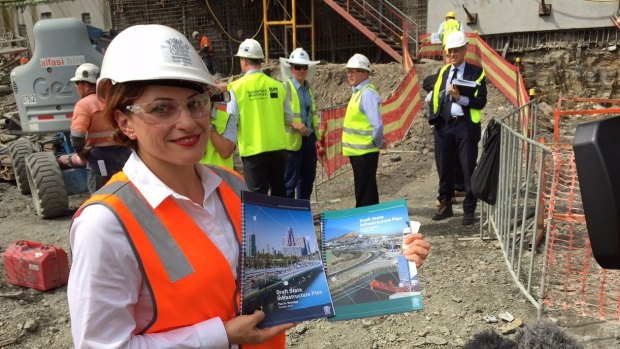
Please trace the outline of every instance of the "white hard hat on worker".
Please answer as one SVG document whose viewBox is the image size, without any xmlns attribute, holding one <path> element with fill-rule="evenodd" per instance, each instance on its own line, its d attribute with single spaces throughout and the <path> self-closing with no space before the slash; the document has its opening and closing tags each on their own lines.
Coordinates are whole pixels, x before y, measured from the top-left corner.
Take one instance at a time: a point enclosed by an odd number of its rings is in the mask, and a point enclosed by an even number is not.
<svg viewBox="0 0 620 349">
<path fill-rule="evenodd" d="M 85 63 L 77 67 L 74 77 L 69 80 L 75 82 L 83 81 L 95 84 L 100 75 L 100 69 L 97 65 L 90 63 Z"/>
<path fill-rule="evenodd" d="M 105 97 L 106 91 L 100 91 L 103 83 L 111 82 L 112 85 L 125 82 L 140 81 L 165 80 L 189 83 L 203 87 L 216 86 L 214 78 L 208 71 L 203 61 L 185 36 L 176 30 L 166 26 L 156 24 L 132 26 L 124 30 L 114 38 L 106 50 L 101 69 L 101 75 L 97 82 L 97 92 L 100 98 Z"/>
<path fill-rule="evenodd" d="M 371 72 L 370 63 L 367 57 L 361 54 L 357 53 L 356 52 L 348 61 L 346 67 L 348 69 L 361 69 L 366 71 Z"/>
<path fill-rule="evenodd" d="M 259 42 L 253 39 L 245 39 L 240 45 L 237 52 L 236 57 L 253 59 L 262 60 L 265 58 L 262 48 Z"/>
<path fill-rule="evenodd" d="M 290 55 L 288 60 L 286 62 L 292 65 L 304 65 L 308 66 L 313 65 L 320 63 L 320 61 L 311 61 L 307 52 L 302 48 L 296 48 Z"/>
<path fill-rule="evenodd" d="M 463 47 L 467 45 L 467 38 L 465 33 L 460 31 L 456 31 L 451 33 L 450 33 L 446 39 L 445 50 L 449 50 L 450 49 Z"/>
</svg>

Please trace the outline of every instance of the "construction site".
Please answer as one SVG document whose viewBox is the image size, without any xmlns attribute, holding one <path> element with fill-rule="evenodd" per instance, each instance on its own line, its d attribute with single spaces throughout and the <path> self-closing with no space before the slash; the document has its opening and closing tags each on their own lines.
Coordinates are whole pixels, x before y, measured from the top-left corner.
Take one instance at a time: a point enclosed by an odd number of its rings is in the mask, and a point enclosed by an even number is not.
<svg viewBox="0 0 620 349">
<path fill-rule="evenodd" d="M 555 346 L 594 349 L 620 348 L 620 272 L 599 266 L 591 248 L 572 145 L 578 124 L 612 118 L 620 114 L 620 9 L 618 1 L 555 0 L 524 0 L 519 2 L 394 0 L 237 0 L 224 1 L 108 0 L 0 0 L 0 146 L 0 255 L 17 240 L 36 241 L 61 247 L 72 261 L 68 235 L 72 215 L 89 196 L 69 183 L 50 152 L 59 142 L 55 134 L 68 131 L 54 128 L 30 130 L 21 106 L 27 98 L 16 86 L 18 70 L 30 65 L 43 70 L 43 58 L 71 56 L 41 52 L 54 43 L 49 29 L 40 43 L 45 19 L 73 18 L 82 23 L 70 24 L 101 53 L 92 56 L 98 65 L 111 39 L 131 25 L 164 23 L 191 39 L 195 30 L 208 36 L 214 48 L 213 61 L 216 77 L 227 82 L 242 76 L 236 52 L 243 39 L 255 38 L 265 50 L 264 72 L 279 80 L 283 77 L 279 58 L 286 57 L 297 47 L 303 47 L 318 64 L 311 79 L 325 135 L 311 202 L 313 213 L 355 207 L 353 176 L 348 159 L 342 155 L 342 123 L 351 92 L 344 63 L 355 53 L 362 53 L 371 60 L 370 78 L 381 95 L 385 145 L 380 154 L 377 178 L 381 202 L 405 197 L 411 219 L 419 221 L 425 238 L 432 244 L 430 255 L 419 270 L 424 310 L 417 312 L 344 321 L 315 320 L 299 323 L 287 332 L 287 348 L 462 348 L 478 333 L 490 329 L 509 339 L 541 321 L 549 321 L 582 346 Z M 462 198 L 456 198 L 455 217 L 434 222 L 439 181 L 434 156 L 435 147 L 422 80 L 443 67 L 443 47 L 435 36 L 448 11 L 454 11 L 468 38 L 466 61 L 484 68 L 488 93 L 482 119 L 483 131 L 490 119 L 501 122 L 502 138 L 497 201 L 493 206 L 479 201 L 474 226 L 461 226 Z M 0 271 L 0 348 L 73 349 L 66 285 L 46 291 L 14 285 Z M 58 180 L 37 180 L 35 172 L 48 165 Z M 69 118 L 74 100 L 69 105 L 58 104 L 52 112 Z M 550 341 L 518 347 L 554 348 Z M 553 333 L 543 331 L 530 337 L 552 337 Z M 73 35 L 62 36 L 70 48 Z M 75 89 L 66 80 L 60 89 Z M 19 60 L 25 56 L 31 59 L 26 65 Z M 66 66 L 72 75 L 77 65 Z"/>
</svg>

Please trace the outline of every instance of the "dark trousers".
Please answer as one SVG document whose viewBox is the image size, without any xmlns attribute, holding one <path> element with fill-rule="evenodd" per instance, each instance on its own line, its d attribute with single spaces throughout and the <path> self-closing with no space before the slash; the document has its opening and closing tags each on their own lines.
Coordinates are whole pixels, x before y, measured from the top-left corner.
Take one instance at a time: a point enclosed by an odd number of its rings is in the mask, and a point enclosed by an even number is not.
<svg viewBox="0 0 620 349">
<path fill-rule="evenodd" d="M 355 191 L 356 207 L 360 207 L 377 204 L 379 203 L 378 186 L 377 188 L 376 174 L 378 165 L 379 151 L 357 156 L 349 156 L 353 171 L 354 177 L 354 185 Z"/>
<path fill-rule="evenodd" d="M 455 156 L 453 165 L 451 166 L 453 170 L 455 190 L 460 191 L 464 191 L 464 184 L 463 173 L 460 164 L 459 158 Z M 442 174 L 441 173 L 441 152 L 440 147 L 436 144 L 440 144 L 441 140 L 436 139 L 438 137 L 436 132 L 434 132 L 435 142 L 435 161 L 438 175 Z"/>
<path fill-rule="evenodd" d="M 265 194 L 269 194 L 282 197 L 286 196 L 284 180 L 284 175 L 287 158 L 287 154 L 286 150 L 280 150 L 276 151 L 266 152 L 250 156 L 242 157 L 244 178 L 249 189 L 254 192 Z"/>
<path fill-rule="evenodd" d="M 302 142 L 300 150 L 287 152 L 288 157 L 285 174 L 286 197 L 294 198 L 297 193 L 297 198 L 309 200 L 311 195 L 316 174 L 317 157 L 316 148 L 316 135 L 313 133 L 306 137 L 302 137 Z"/>
<path fill-rule="evenodd" d="M 88 154 L 87 159 L 87 183 L 88 189 L 91 194 L 103 186 L 113 175 L 122 170 L 125 163 L 131 154 L 131 149 L 123 146 L 107 146 L 103 147 L 93 147 Z"/>
<path fill-rule="evenodd" d="M 434 130 L 436 146 L 441 151 L 439 171 L 440 169 L 440 177 L 439 200 L 444 201 L 451 200 L 454 191 L 455 183 L 454 172 L 453 167 L 455 159 L 458 159 L 463 173 L 463 184 L 466 194 L 463 204 L 463 209 L 464 213 L 471 213 L 475 212 L 477 199 L 471 191 L 471 177 L 476 165 L 478 150 L 478 142 L 480 139 L 480 125 L 475 125 L 461 117 L 455 118 L 448 122 L 440 121 L 435 125 Z"/>
<path fill-rule="evenodd" d="M 215 73 L 213 63 L 212 57 L 210 56 L 203 56 L 202 58 L 209 72 L 209 73 L 213 74 Z"/>
</svg>

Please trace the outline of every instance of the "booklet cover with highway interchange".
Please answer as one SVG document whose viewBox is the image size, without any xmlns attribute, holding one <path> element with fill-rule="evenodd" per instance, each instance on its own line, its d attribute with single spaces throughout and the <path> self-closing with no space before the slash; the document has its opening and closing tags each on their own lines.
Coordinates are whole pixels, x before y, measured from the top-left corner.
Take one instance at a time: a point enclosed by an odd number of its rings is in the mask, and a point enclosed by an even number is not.
<svg viewBox="0 0 620 349">
<path fill-rule="evenodd" d="M 241 288 L 243 314 L 250 314 L 259 309 L 264 311 L 266 316 L 259 326 L 268 327 L 285 323 L 292 323 L 335 315 L 316 236 L 309 201 L 292 199 L 247 192 L 242 192 L 242 231 L 243 229 Z"/>
<path fill-rule="evenodd" d="M 331 293 L 336 315 L 328 320 L 343 320 L 421 310 L 423 306 L 418 274 L 414 262 L 408 262 L 402 252 L 403 230 L 409 227 L 409 219 L 406 201 L 401 199 L 375 205 L 345 210 L 325 212 L 321 214 L 321 226 L 323 250 L 328 282 Z"/>
</svg>

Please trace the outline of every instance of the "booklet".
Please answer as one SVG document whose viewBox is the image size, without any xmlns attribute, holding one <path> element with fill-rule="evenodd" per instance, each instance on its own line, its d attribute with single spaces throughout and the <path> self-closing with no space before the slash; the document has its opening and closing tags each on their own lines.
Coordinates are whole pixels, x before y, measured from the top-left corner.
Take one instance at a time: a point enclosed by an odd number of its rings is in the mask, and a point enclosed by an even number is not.
<svg viewBox="0 0 620 349">
<path fill-rule="evenodd" d="M 352 209 L 326 212 L 321 214 L 321 226 L 323 250 L 329 287 L 331 291 L 336 314 L 328 320 L 343 320 L 420 310 L 423 308 L 419 277 L 414 263 L 407 260 L 402 254 L 403 235 L 417 229 L 419 224 L 415 227 L 410 226 L 406 201 L 401 199 L 380 204 Z"/>
<path fill-rule="evenodd" d="M 480 85 L 480 84 L 475 81 L 458 79 L 459 78 L 452 80 L 452 84 L 456 85 L 459 90 L 460 93 L 465 96 L 471 97 L 473 96 Z"/>
<path fill-rule="evenodd" d="M 270 327 L 278 324 L 298 322 L 335 315 L 315 231 L 309 201 L 270 196 L 244 191 L 242 195 L 242 265 L 241 276 L 242 314 L 250 314 L 259 309 L 265 312 L 265 318 L 258 327 Z"/>
</svg>

